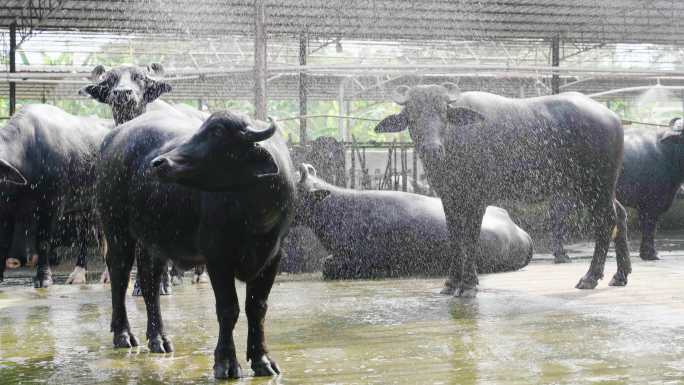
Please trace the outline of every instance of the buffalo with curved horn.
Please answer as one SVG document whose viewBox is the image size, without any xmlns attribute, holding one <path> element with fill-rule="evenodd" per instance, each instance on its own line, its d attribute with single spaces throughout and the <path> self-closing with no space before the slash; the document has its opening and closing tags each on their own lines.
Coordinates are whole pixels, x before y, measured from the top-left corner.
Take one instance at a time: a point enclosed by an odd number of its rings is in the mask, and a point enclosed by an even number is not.
<svg viewBox="0 0 684 385">
<path fill-rule="evenodd" d="M 444 292 L 465 296 L 475 296 L 478 282 L 475 260 L 478 250 L 479 225 L 486 206 L 503 200 L 532 201 L 547 199 L 557 202 L 571 197 L 580 201 L 590 210 L 594 221 L 596 242 L 590 269 L 576 286 L 582 289 L 593 289 L 602 277 L 612 230 L 617 223 L 618 230 L 616 242 L 618 269 L 610 285 L 625 285 L 631 269 L 626 236 L 626 215 L 623 208 L 614 198 L 615 185 L 622 160 L 623 144 L 623 130 L 619 118 L 604 106 L 578 93 L 570 93 L 526 99 L 511 99 L 484 92 L 460 92 L 456 85 L 449 83 L 441 85 L 399 86 L 393 93 L 393 100 L 403 107 L 401 112 L 387 117 L 376 126 L 376 132 L 397 132 L 408 129 L 417 151 L 425 167 L 430 184 L 442 199 L 452 245 L 451 268 Z"/>
</svg>

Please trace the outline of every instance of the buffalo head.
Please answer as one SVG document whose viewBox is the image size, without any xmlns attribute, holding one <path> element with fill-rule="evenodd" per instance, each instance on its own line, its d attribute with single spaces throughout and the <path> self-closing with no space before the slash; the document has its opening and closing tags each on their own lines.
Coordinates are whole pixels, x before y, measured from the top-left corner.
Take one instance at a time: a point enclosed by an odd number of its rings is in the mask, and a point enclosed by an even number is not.
<svg viewBox="0 0 684 385">
<path fill-rule="evenodd" d="M 315 205 L 327 198 L 330 194 L 330 185 L 317 177 L 315 168 L 311 164 L 301 163 L 298 168 L 300 179 L 297 185 L 297 190 L 298 202 L 293 223 L 296 225 L 304 225 L 308 226 L 312 225 L 312 213 L 315 209 Z"/>
<path fill-rule="evenodd" d="M 684 120 L 680 117 L 671 119 L 669 123 L 670 130 L 664 133 L 660 139 L 661 143 L 680 144 L 684 144 Z"/>
<path fill-rule="evenodd" d="M 121 124 L 138 116 L 145 112 L 146 105 L 156 99 L 164 93 L 171 91 L 171 86 L 160 79 L 164 72 L 161 64 L 155 63 L 145 67 L 130 65 L 125 65 L 107 70 L 101 65 L 96 66 L 92 71 L 90 79 L 94 84 L 86 86 L 78 92 L 82 95 L 88 95 L 100 102 L 111 106 L 114 119 L 117 124 Z"/>
<path fill-rule="evenodd" d="M 279 165 L 267 145 L 257 143 L 267 140 L 277 132 L 277 124 L 271 118 L 267 128 L 256 129 L 257 124 L 245 115 L 227 111 L 214 113 L 203 123 L 198 132 L 172 150 L 154 158 L 149 166 L 159 179 L 164 182 L 172 182 L 207 191 L 230 191 L 241 186 L 251 185 L 279 174 Z"/>
<path fill-rule="evenodd" d="M 478 123 L 485 119 L 481 114 L 466 107 L 457 106 L 460 93 L 458 87 L 452 83 L 445 83 L 441 85 L 422 85 L 411 87 L 403 85 L 396 88 L 392 94 L 393 101 L 403 107 L 401 112 L 389 116 L 384 119 L 375 127 L 375 131 L 381 133 L 391 133 L 398 132 L 408 129 L 411 137 L 418 151 L 425 160 L 441 160 L 444 155 L 444 145 L 443 138 L 446 132 L 452 128 Z"/>
</svg>

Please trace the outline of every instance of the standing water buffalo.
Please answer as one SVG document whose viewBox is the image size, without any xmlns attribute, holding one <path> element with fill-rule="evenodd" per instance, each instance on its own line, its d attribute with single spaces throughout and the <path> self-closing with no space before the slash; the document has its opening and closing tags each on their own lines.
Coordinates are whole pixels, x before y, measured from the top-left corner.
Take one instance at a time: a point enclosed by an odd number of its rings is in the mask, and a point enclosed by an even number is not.
<svg viewBox="0 0 684 385">
<path fill-rule="evenodd" d="M 292 219 L 295 194 L 295 182 L 288 150 L 274 123 L 263 129 L 257 127 L 266 125 L 239 114 L 228 112 L 215 113 L 203 123 L 200 119 L 150 112 L 116 129 L 104 140 L 97 166 L 96 200 L 108 246 L 107 258 L 110 271 L 113 309 L 111 326 L 115 347 L 130 347 L 139 344 L 130 329 L 125 309 L 125 294 L 134 257 L 135 243 L 139 243 L 141 250 L 138 260 L 143 295 L 147 310 L 147 337 L 150 350 L 159 353 L 172 351 L 173 347 L 164 332 L 159 303 L 159 280 L 168 257 L 181 267 L 206 264 L 216 299 L 216 308 L 220 330 L 215 353 L 214 375 L 218 378 L 235 378 L 241 376 L 232 333 L 239 314 L 239 308 L 234 279 L 247 282 L 246 311 L 248 322 L 247 357 L 256 376 L 279 374 L 278 366 L 268 355 L 265 343 L 264 324 L 268 296 L 276 275 L 281 253 L 280 245 Z"/>
<path fill-rule="evenodd" d="M 13 233 L 9 252 L 1 257 L 14 260 L 37 255 L 37 272 L 34 282 L 34 287 L 47 287 L 53 282 L 47 256 L 52 250 L 59 220 L 66 211 L 83 211 L 87 221 L 93 223 L 90 212 L 94 180 L 94 160 L 102 140 L 112 126 L 112 121 L 90 117 L 77 117 L 51 105 L 28 105 L 15 114 L 0 132 L 0 174 L 7 183 L 2 184 L 2 218 L 8 225 L 2 228 Z M 149 76 L 164 72 L 160 64 L 153 64 L 146 68 L 123 66 L 107 71 L 101 66 L 95 67 L 90 77 L 99 83 L 85 87 L 80 91 L 110 105 L 117 125 L 133 118 L 145 111 L 147 104 L 152 102 L 163 93 L 171 90 L 170 85 Z M 85 283 L 86 256 L 85 237 L 83 233 L 78 237 L 81 245 L 76 267 L 68 281 L 75 283 Z M 6 264 L 4 260 L 0 269 L 4 270 Z"/>
<path fill-rule="evenodd" d="M 1 185 L 3 195 L 2 210 L 8 217 L 13 233 L 11 258 L 19 257 L 16 253 L 26 253 L 30 257 L 37 253 L 37 273 L 34 279 L 34 287 L 47 287 L 53 282 L 48 264 L 48 250 L 55 232 L 57 220 L 61 217 L 66 206 L 90 199 L 94 179 L 93 161 L 101 141 L 112 125 L 106 120 L 73 116 L 56 107 L 48 105 L 28 105 L 17 112 L 0 132 L 0 174 L 5 182 Z M 82 264 L 84 259 L 78 258 Z"/>
<path fill-rule="evenodd" d="M 168 83 L 160 81 L 147 75 L 152 75 L 158 77 L 164 74 L 163 66 L 158 63 L 153 63 L 145 68 L 128 65 L 121 66 L 107 71 L 101 66 L 96 66 L 91 76 L 96 83 L 83 88 L 82 93 L 86 94 L 103 103 L 111 105 L 114 119 L 117 125 L 122 124 L 139 116 L 147 111 L 156 111 L 174 114 L 178 113 L 196 119 L 205 120 L 210 115 L 204 112 L 183 104 L 170 105 L 157 99 L 161 94 L 171 91 L 171 87 Z M 206 278 L 203 267 L 196 267 L 193 282 L 205 282 Z M 161 290 L 162 295 L 170 294 L 169 277 L 165 273 Z M 132 295 L 137 296 L 141 295 L 139 280 L 136 275 L 135 288 Z M 183 274 L 173 267 L 172 271 L 178 277 Z"/>
<path fill-rule="evenodd" d="M 314 168 L 309 165 L 301 165 L 299 169 L 301 178 L 298 184 L 298 203 L 294 224 L 309 226 L 332 255 L 325 263 L 323 273 L 325 278 L 334 279 L 376 278 L 410 276 L 443 276 L 450 266 L 449 253 L 449 236 L 442 204 L 439 199 L 415 194 L 395 191 L 352 190 L 332 185 L 316 177 Z M 532 258 L 533 248 L 531 237 L 512 221 L 505 210 L 489 205 L 482 220 L 479 241 L 483 252 L 477 256 L 478 272 L 487 273 L 516 270 L 526 266 Z"/>
<path fill-rule="evenodd" d="M 618 269 L 610 285 L 625 285 L 631 269 L 626 237 L 626 215 L 623 208 L 614 200 L 615 185 L 622 159 L 623 131 L 619 118 L 602 105 L 578 93 L 573 93 L 526 99 L 510 99 L 483 92 L 460 92 L 454 84 L 449 83 L 442 85 L 400 86 L 393 93 L 394 101 L 403 106 L 402 111 L 384 119 L 376 127 L 376 132 L 396 132 L 408 129 L 427 173 L 429 182 L 442 199 L 452 246 L 452 266 L 443 293 L 474 297 L 478 283 L 476 263 L 480 225 L 487 203 L 502 200 L 534 201 L 546 198 L 556 201 L 573 196 L 589 208 L 594 221 L 596 244 L 590 268 L 575 287 L 582 289 L 593 289 L 602 277 L 612 229 L 617 223 L 618 235 L 616 242 Z M 616 209 L 621 212 L 620 221 L 616 221 Z"/>
<path fill-rule="evenodd" d="M 616 191 L 617 199 L 626 206 L 636 208 L 642 233 L 642 239 L 640 249 L 640 257 L 645 260 L 659 260 L 654 241 L 658 218 L 670 208 L 678 190 L 684 180 L 684 135 L 681 118 L 676 118 L 670 121 L 671 130 L 667 132 L 662 132 L 631 130 L 625 132 L 624 145 L 623 168 L 617 183 Z M 563 233 L 562 220 L 565 215 L 561 212 L 552 214 L 558 216 L 554 220 L 562 224 L 554 234 L 555 239 L 561 238 Z"/>
</svg>

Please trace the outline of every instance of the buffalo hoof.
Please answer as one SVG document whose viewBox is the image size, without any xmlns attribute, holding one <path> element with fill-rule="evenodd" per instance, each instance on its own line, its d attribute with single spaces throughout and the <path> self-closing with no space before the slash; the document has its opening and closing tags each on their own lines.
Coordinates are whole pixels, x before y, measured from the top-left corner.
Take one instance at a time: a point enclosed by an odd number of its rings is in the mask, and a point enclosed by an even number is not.
<svg viewBox="0 0 684 385">
<path fill-rule="evenodd" d="M 598 279 L 595 278 L 590 276 L 583 276 L 575 287 L 577 289 L 594 289 L 598 284 Z"/>
<path fill-rule="evenodd" d="M 171 285 L 175 286 L 179 286 L 182 285 L 183 281 L 183 276 L 181 275 L 172 275 L 171 278 Z"/>
<path fill-rule="evenodd" d="M 52 275 L 50 271 L 47 271 L 42 277 L 38 276 L 34 277 L 34 288 L 47 288 L 53 284 L 53 282 Z"/>
<path fill-rule="evenodd" d="M 171 295 L 172 293 L 172 287 L 170 284 L 170 280 L 168 281 L 163 281 L 160 283 L 160 287 L 159 294 L 163 296 Z"/>
<path fill-rule="evenodd" d="M 266 355 L 264 355 L 259 359 L 254 359 L 251 363 L 251 367 L 254 372 L 254 376 L 260 377 L 271 376 L 275 376 L 280 374 L 281 372 L 276 362 L 271 359 Z"/>
<path fill-rule="evenodd" d="M 641 253 L 640 256 L 641 259 L 645 261 L 653 261 L 660 260 L 659 255 L 658 257 L 657 253 Z"/>
<path fill-rule="evenodd" d="M 109 273 L 106 269 L 101 275 L 100 279 L 100 283 L 105 284 L 109 283 L 110 281 Z"/>
<path fill-rule="evenodd" d="M 627 275 L 620 271 L 616 272 L 609 284 L 609 286 L 626 286 L 627 284 Z"/>
<path fill-rule="evenodd" d="M 138 279 L 136 279 L 134 283 L 134 286 L 132 292 L 132 296 L 142 296 L 142 290 Z"/>
<path fill-rule="evenodd" d="M 173 345 L 169 339 L 166 336 L 158 335 L 157 336 L 148 340 L 148 347 L 151 353 L 170 353 L 174 351 Z"/>
<path fill-rule="evenodd" d="M 36 254 L 34 254 L 28 258 L 26 264 L 26 266 L 31 267 L 33 267 L 37 265 L 38 261 L 38 255 Z"/>
<path fill-rule="evenodd" d="M 67 284 L 86 284 L 86 270 L 84 267 L 76 266 L 73 271 L 68 277 L 66 281 Z"/>
<path fill-rule="evenodd" d="M 7 258 L 5 262 L 5 267 L 8 269 L 13 269 L 18 268 L 21 266 L 21 262 L 19 259 L 13 258 Z"/>
<path fill-rule="evenodd" d="M 193 276 L 192 283 L 194 284 L 199 283 L 203 284 L 205 283 L 209 283 L 209 277 L 207 273 L 205 272 L 200 273 L 202 274 L 196 274 L 196 272 Z"/>
<path fill-rule="evenodd" d="M 232 361 L 230 360 L 224 360 L 215 362 L 214 367 L 214 377 L 217 379 L 237 379 L 242 377 L 242 373 L 241 368 L 237 360 Z"/>
<path fill-rule="evenodd" d="M 454 295 L 457 291 L 458 287 L 453 282 L 451 279 L 447 279 L 444 284 L 443 288 L 440 292 L 440 294 L 445 295 Z"/>
<path fill-rule="evenodd" d="M 572 261 L 570 257 L 566 254 L 565 253 L 558 255 L 554 255 L 554 263 L 556 264 L 571 263 Z"/>
<path fill-rule="evenodd" d="M 115 348 L 128 348 L 137 347 L 139 344 L 136 337 L 131 333 L 127 331 L 124 331 L 119 333 L 115 333 L 113 339 L 113 343 Z"/>
<path fill-rule="evenodd" d="M 463 287 L 459 289 L 457 294 L 455 294 L 456 297 L 465 298 L 475 298 L 477 295 L 477 291 L 478 293 L 477 287 L 472 287 L 466 288 L 468 287 Z"/>
</svg>

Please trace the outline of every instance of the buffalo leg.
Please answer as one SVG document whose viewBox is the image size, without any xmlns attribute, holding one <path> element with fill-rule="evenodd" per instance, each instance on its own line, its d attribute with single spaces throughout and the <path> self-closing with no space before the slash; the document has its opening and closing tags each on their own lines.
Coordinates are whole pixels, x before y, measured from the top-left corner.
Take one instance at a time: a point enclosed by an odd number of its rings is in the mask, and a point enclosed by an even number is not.
<svg viewBox="0 0 684 385">
<path fill-rule="evenodd" d="M 475 297 L 477 290 L 478 281 L 477 272 L 477 259 L 480 253 L 479 237 L 481 225 L 485 207 L 474 200 L 464 199 L 460 205 L 444 205 L 453 210 L 445 211 L 453 254 L 449 278 L 445 284 L 445 288 L 442 293 L 465 297 Z"/>
<path fill-rule="evenodd" d="M 0 284 L 4 279 L 4 273 L 8 261 L 9 253 L 11 247 L 14 225 L 13 220 L 9 217 L 3 217 L 0 221 Z"/>
<path fill-rule="evenodd" d="M 139 281 L 147 312 L 147 332 L 148 346 L 151 352 L 156 353 L 168 353 L 173 351 L 173 346 L 171 342 L 165 334 L 161 312 L 159 296 L 161 278 L 166 266 L 166 262 L 152 256 L 142 247 L 137 257 L 138 273 Z"/>
<path fill-rule="evenodd" d="M 218 257 L 216 262 L 210 262 L 207 266 L 216 301 L 216 311 L 219 324 L 219 335 L 215 353 L 214 376 L 219 379 L 232 378 L 237 378 L 241 377 L 241 368 L 237 359 L 233 335 L 233 330 L 238 318 L 240 310 L 235 285 L 234 272 L 227 266 L 227 263 Z"/>
<path fill-rule="evenodd" d="M 280 374 L 280 370 L 276 362 L 271 359 L 268 354 L 268 350 L 266 346 L 264 328 L 265 317 L 267 310 L 267 302 L 269 294 L 277 274 L 280 257 L 280 253 L 275 260 L 268 267 L 263 270 L 257 278 L 247 283 L 246 300 L 246 305 L 245 310 L 248 320 L 247 360 L 251 362 L 251 366 L 256 376 L 271 376 Z"/>
<path fill-rule="evenodd" d="M 552 242 L 551 246 L 554 258 L 554 263 L 569 263 L 571 260 L 564 249 L 563 245 L 563 241 L 567 233 L 567 227 L 565 226 L 571 207 L 571 203 L 569 199 L 558 197 L 553 197 L 550 209 L 550 218 L 552 226 Z"/>
<path fill-rule="evenodd" d="M 171 288 L 169 270 L 168 266 L 168 262 L 164 262 L 165 269 L 162 274 L 160 284 L 160 290 L 159 288 L 160 295 L 171 295 L 172 290 Z M 131 296 L 141 296 L 143 295 L 139 279 L 140 272 L 137 273 L 132 292 Z M 140 254 L 142 246 L 138 245 L 136 248 L 136 254 Z"/>
<path fill-rule="evenodd" d="M 615 199 L 615 205 L 617 221 L 617 231 L 615 241 L 615 245 L 617 265 L 617 271 L 609 284 L 611 286 L 625 286 L 627 283 L 627 278 L 631 271 L 631 264 L 628 245 L 627 222 L 627 213 L 624 207 Z"/>
<path fill-rule="evenodd" d="M 659 258 L 655 246 L 655 239 L 657 220 L 657 216 L 650 212 L 644 209 L 639 209 L 638 215 L 642 233 L 642 239 L 640 247 L 640 256 L 642 260 L 659 260 Z"/>
<path fill-rule="evenodd" d="M 131 332 L 126 310 L 125 302 L 125 298 L 135 254 L 135 241 L 124 233 L 106 232 L 108 241 L 108 247 L 106 259 L 109 271 L 112 302 L 112 313 L 111 330 L 113 333 L 113 343 L 116 348 L 128 348 L 138 346 L 138 341 Z"/>
<path fill-rule="evenodd" d="M 596 202 L 592 205 L 591 210 L 592 217 L 595 225 L 595 248 L 589 270 L 580 280 L 576 286 L 577 289 L 594 289 L 597 285 L 599 280 L 603 278 L 605 264 L 607 253 L 610 243 L 612 231 L 616 223 L 616 212 L 613 203 L 613 198 L 609 196 L 607 199 L 596 199 Z"/>
<path fill-rule="evenodd" d="M 84 284 L 86 283 L 88 242 L 89 228 L 88 222 L 83 216 L 78 224 L 77 231 L 77 241 L 79 245 L 79 251 L 74 271 L 69 276 L 66 283 L 71 284 Z"/>
<path fill-rule="evenodd" d="M 177 268 L 175 264 L 171 261 L 171 269 L 169 275 L 170 273 L 171 283 L 173 285 L 181 285 L 183 281 L 184 273 L 185 272 Z"/>
<path fill-rule="evenodd" d="M 206 266 L 204 265 L 199 265 L 194 268 L 192 283 L 208 283 L 209 281 L 208 274 L 207 276 L 206 270 Z"/>
<path fill-rule="evenodd" d="M 39 219 L 37 225 L 37 238 L 35 241 L 35 245 L 38 255 L 36 276 L 34 278 L 34 288 L 46 288 L 53 284 L 52 273 L 49 264 L 49 253 L 52 249 L 52 234 L 54 226 L 53 208 L 46 208 L 41 215 L 38 216 Z"/>
</svg>

